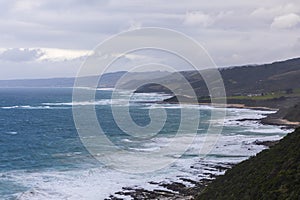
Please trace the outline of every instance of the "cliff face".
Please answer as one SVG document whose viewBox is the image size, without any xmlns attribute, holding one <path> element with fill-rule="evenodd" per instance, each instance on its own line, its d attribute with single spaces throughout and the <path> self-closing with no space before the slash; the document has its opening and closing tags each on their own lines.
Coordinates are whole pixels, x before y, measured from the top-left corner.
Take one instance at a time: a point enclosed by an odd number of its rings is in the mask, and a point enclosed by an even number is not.
<svg viewBox="0 0 300 200">
<path fill-rule="evenodd" d="M 219 177 L 214 181 L 195 198 L 199 200 L 215 199 L 213 200 L 224 199 L 293 199 L 298 199 L 300 196 L 300 153 L 299 149 L 300 145 L 300 127 L 293 132 L 289 134 L 285 137 L 277 144 L 268 149 L 261 152 L 254 157 L 252 157 L 228 170 L 224 175 Z"/>
</svg>

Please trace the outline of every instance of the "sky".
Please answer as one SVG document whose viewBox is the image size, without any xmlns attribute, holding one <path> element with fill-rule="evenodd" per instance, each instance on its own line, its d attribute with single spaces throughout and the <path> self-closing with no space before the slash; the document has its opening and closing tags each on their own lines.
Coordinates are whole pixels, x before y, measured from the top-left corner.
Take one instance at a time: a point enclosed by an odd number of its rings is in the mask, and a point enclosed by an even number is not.
<svg viewBox="0 0 300 200">
<path fill-rule="evenodd" d="M 183 33 L 199 42 L 205 48 L 219 67 L 266 63 L 300 56 L 300 0 L 230 0 L 226 1 L 216 0 L 205 1 L 199 0 L 94 0 L 87 1 L 83 0 L 0 0 L 0 79 L 46 78 L 53 77 L 71 77 L 75 75 L 87 56 L 91 54 L 96 46 L 107 38 L 124 31 L 148 27 L 158 27 L 172 29 Z M 146 58 L 154 55 L 150 53 L 142 55 L 127 56 L 127 62 Z M 126 70 L 125 66 L 120 63 L 116 70 Z M 171 59 L 166 55 L 164 59 Z M 184 70 L 183 66 L 180 70 Z"/>
</svg>

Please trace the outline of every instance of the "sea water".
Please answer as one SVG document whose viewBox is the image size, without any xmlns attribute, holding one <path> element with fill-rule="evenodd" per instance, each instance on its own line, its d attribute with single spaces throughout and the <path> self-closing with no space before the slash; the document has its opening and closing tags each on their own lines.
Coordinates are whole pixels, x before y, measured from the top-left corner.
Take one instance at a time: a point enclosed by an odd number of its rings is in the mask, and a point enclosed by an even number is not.
<svg viewBox="0 0 300 200">
<path fill-rule="evenodd" d="M 199 180 L 206 177 L 207 172 L 218 174 L 219 172 L 213 166 L 225 163 L 237 163 L 261 151 L 266 147 L 253 144 L 257 140 L 278 140 L 290 131 L 276 126 L 263 125 L 254 120 L 238 121 L 238 119 L 259 119 L 274 111 L 263 111 L 244 109 L 227 109 L 227 114 L 224 124 L 220 122 L 223 130 L 219 139 L 211 152 L 204 157 L 197 154 L 197 140 L 204 140 L 200 135 L 206 132 L 210 121 L 210 114 L 212 109 L 223 109 L 206 106 L 163 104 L 150 103 L 153 101 L 157 101 L 170 97 L 162 94 L 136 94 L 132 96 L 130 106 L 122 100 L 122 96 L 131 95 L 124 91 L 120 91 L 119 99 L 113 103 L 122 106 L 129 106 L 132 117 L 136 124 L 143 126 L 150 124 L 149 109 L 165 108 L 167 112 L 167 121 L 159 135 L 146 142 L 138 142 L 125 135 L 114 121 L 111 111 L 111 90 L 97 90 L 95 102 L 72 102 L 72 88 L 0 88 L 0 199 L 103 199 L 125 187 L 140 187 L 151 190 L 160 186 L 149 184 L 150 181 L 164 182 L 180 181 L 179 178 L 188 178 L 194 180 Z M 175 150 L 173 155 L 178 157 L 177 161 L 164 168 L 151 173 L 141 174 L 124 173 L 113 169 L 96 160 L 85 148 L 80 139 L 73 120 L 72 107 L 83 107 L 91 104 L 95 106 L 97 115 L 101 121 L 101 126 L 108 138 L 116 144 L 133 151 L 153 151 L 162 146 L 169 143 L 179 126 L 181 109 L 199 109 L 201 122 L 197 132 L 199 136 L 187 150 L 185 154 L 178 156 Z M 191 130 L 186 130 L 180 139 L 184 145 L 185 141 L 189 141 L 189 137 L 194 137 Z"/>
</svg>

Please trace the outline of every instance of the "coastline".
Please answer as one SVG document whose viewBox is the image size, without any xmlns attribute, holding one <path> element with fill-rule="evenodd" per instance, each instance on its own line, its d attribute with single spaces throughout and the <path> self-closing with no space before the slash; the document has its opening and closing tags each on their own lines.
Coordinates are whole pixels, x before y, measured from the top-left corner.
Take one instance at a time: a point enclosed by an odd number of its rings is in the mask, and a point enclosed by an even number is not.
<svg viewBox="0 0 300 200">
<path fill-rule="evenodd" d="M 211 183 L 220 175 L 224 175 L 227 170 L 240 163 L 240 162 L 234 164 L 230 163 L 220 163 L 220 165 L 214 167 L 219 170 L 220 174 L 207 173 L 208 178 L 204 178 L 197 181 L 186 178 L 182 178 L 180 179 L 186 182 L 190 182 L 193 186 L 188 186 L 180 182 L 173 181 L 175 182 L 166 183 L 162 180 L 161 182 L 148 182 L 154 185 L 161 186 L 161 189 L 148 190 L 141 187 L 123 187 L 122 190 L 117 192 L 105 200 L 119 200 L 123 199 L 113 195 L 118 195 L 130 197 L 134 199 L 159 199 L 170 200 L 168 199 L 177 200 L 192 200 Z M 300 122 L 291 122 L 287 120 L 277 118 L 277 119 L 274 118 L 266 120 L 270 114 L 266 114 L 267 116 L 261 119 L 250 119 L 242 118 L 235 121 L 256 121 L 264 125 L 271 125 L 278 126 L 284 129 L 294 129 L 300 125 Z M 272 108 L 268 107 L 257 106 L 247 106 L 243 104 L 227 104 L 225 105 L 214 105 L 214 107 L 246 109 L 265 111 L 278 111 L 279 109 Z M 260 141 L 258 140 L 253 142 L 254 145 L 263 145 L 267 149 L 277 144 L 281 140 Z M 195 105 L 200 105 L 211 106 L 211 103 L 200 103 Z M 193 169 L 197 167 L 193 165 L 189 168 Z M 158 102 L 161 104 L 167 102 Z M 183 104 L 191 104 L 186 102 Z M 198 176 L 201 172 L 199 170 Z M 170 103 L 173 104 L 179 104 L 177 103 Z M 249 158 L 245 159 L 248 160 Z"/>
<path fill-rule="evenodd" d="M 288 128 L 292 128 L 294 129 L 300 126 L 300 122 L 293 122 L 286 119 L 283 119 L 282 116 L 278 117 L 269 117 L 272 115 L 268 114 L 265 118 L 260 119 L 260 123 L 264 124 L 265 125 L 269 125 L 284 126 Z M 279 109 L 272 108 L 268 107 L 261 107 L 247 106 L 243 104 L 227 104 L 226 108 L 234 108 L 249 109 L 267 111 L 276 111 L 275 115 L 276 114 L 278 113 Z M 209 105 L 208 103 L 207 105 Z"/>
<path fill-rule="evenodd" d="M 283 119 L 283 116 L 273 117 L 272 118 L 270 113 L 269 115 L 266 116 L 266 117 L 259 120 L 261 124 L 268 125 L 285 126 L 286 128 L 290 128 L 294 129 L 300 126 L 300 122 L 296 122 L 290 121 L 286 119 Z M 228 104 L 227 108 L 234 108 L 249 109 L 267 111 L 275 111 L 277 112 L 273 114 L 278 114 L 279 109 L 272 108 L 268 107 L 259 107 L 247 106 L 243 104 Z"/>
<path fill-rule="evenodd" d="M 194 198 L 200 200 L 243 199 L 298 199 L 300 195 L 300 184 L 299 180 L 300 176 L 298 168 L 300 164 L 299 158 L 300 154 L 298 150 L 300 141 L 300 128 L 298 127 L 293 132 L 289 133 L 275 145 L 240 163 L 234 166 L 230 169 L 222 176 L 217 177 L 214 181 L 205 188 L 205 190 L 199 191 L 195 194 Z"/>
<path fill-rule="evenodd" d="M 272 116 L 272 114 L 267 115 L 266 117 L 259 120 L 261 124 L 268 125 L 284 126 L 287 128 L 292 128 L 294 129 L 300 126 L 300 122 L 299 121 L 295 122 L 284 119 L 283 118 L 282 114 L 278 114 L 280 110 L 279 108 L 275 108 L 264 106 L 250 106 L 243 104 L 234 103 L 222 104 L 215 104 L 212 106 L 211 103 L 201 103 L 195 104 L 187 102 L 183 102 L 183 104 L 202 105 L 216 107 L 226 108 L 230 108 L 249 109 L 253 110 L 270 111 L 276 111 L 276 113 L 273 113 L 277 116 Z M 167 103 L 174 104 L 178 104 L 178 102 L 168 102 L 162 101 L 164 102 L 158 102 L 161 104 Z"/>
</svg>

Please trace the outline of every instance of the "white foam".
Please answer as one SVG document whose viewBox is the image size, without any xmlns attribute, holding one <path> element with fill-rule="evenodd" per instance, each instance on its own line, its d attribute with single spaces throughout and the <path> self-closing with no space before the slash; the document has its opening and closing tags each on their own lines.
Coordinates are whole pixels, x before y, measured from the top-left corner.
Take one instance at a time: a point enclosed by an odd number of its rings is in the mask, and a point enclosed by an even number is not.
<svg viewBox="0 0 300 200">
<path fill-rule="evenodd" d="M 67 102 L 51 103 L 42 103 L 43 105 L 52 106 L 80 106 L 97 105 L 110 105 L 112 101 L 109 99 L 102 99 L 104 100 L 94 101 L 87 101 L 75 102 L 77 101 L 71 102 Z"/>
<path fill-rule="evenodd" d="M 6 134 L 13 135 L 17 135 L 18 133 L 19 132 L 11 131 L 10 132 L 6 132 Z"/>
<path fill-rule="evenodd" d="M 128 139 L 122 139 L 123 142 L 125 142 L 129 143 L 134 142 L 132 140 Z"/>
<path fill-rule="evenodd" d="M 202 106 L 189 104 L 148 104 L 148 106 L 143 108 L 144 109 L 163 109 L 161 108 L 166 109 L 202 109 Z"/>
<path fill-rule="evenodd" d="M 151 190 L 156 189 L 162 189 L 162 187 L 147 183 L 150 181 L 159 182 L 164 181 L 168 182 L 177 181 L 179 177 L 187 178 L 196 181 L 202 178 L 211 178 L 205 173 L 220 174 L 225 173 L 217 170 L 214 166 L 219 165 L 226 165 L 223 163 L 237 163 L 257 153 L 266 148 L 265 146 L 253 144 L 257 140 L 261 141 L 278 140 L 288 132 L 275 126 L 266 126 L 254 121 L 246 121 L 240 122 L 235 120 L 246 118 L 249 119 L 259 119 L 274 111 L 258 111 L 246 109 L 239 109 L 231 108 L 227 109 L 227 117 L 224 124 L 228 128 L 232 128 L 232 132 L 221 135 L 211 151 L 204 158 L 199 155 L 201 145 L 207 139 L 204 134 L 198 134 L 194 139 L 194 134 L 189 133 L 188 131 L 177 139 L 176 145 L 169 156 L 178 158 L 177 162 L 173 163 L 167 168 L 152 173 L 142 174 L 130 174 L 122 173 L 106 167 L 92 168 L 84 166 L 80 169 L 64 171 L 35 171 L 37 172 L 16 171 L 8 172 L 0 176 L 29 188 L 26 192 L 19 194 L 17 199 L 22 200 L 67 199 L 72 200 L 91 199 L 89 200 L 103 199 L 127 186 L 132 187 L 140 187 Z M 169 144 L 173 141 L 172 137 L 163 135 L 141 143 L 135 148 L 131 146 L 131 151 L 156 152 L 161 148 Z M 65 106 L 105 105 L 109 105 L 113 103 L 109 98 L 97 101 L 72 102 L 44 103 L 40 107 L 44 109 Z M 225 109 L 223 108 L 215 108 L 203 105 L 153 104 L 148 105 L 145 109 L 167 108 L 168 109 L 182 108 L 195 109 Z M 149 98 L 158 99 L 160 94 L 137 94 L 133 101 L 149 100 Z M 82 156 L 80 152 L 63 154 L 55 154 L 54 157 L 59 157 Z M 185 156 L 181 156 L 180 151 L 184 146 L 188 146 Z M 121 100 L 114 100 L 117 105 L 127 105 Z M 126 139 L 121 140 L 126 143 L 134 144 L 134 140 Z M 13 106 L 5 109 L 19 109 L 21 106 Z M 223 121 L 221 119 L 214 122 L 223 125 Z M 23 106 L 23 109 L 30 109 L 31 106 Z M 190 146 L 191 136 L 194 140 Z M 119 196 L 122 198 L 129 199 L 129 197 Z M 124 95 L 130 95 L 129 93 L 123 92 Z M 195 166 L 193 169 L 189 166 Z M 242 133 L 248 132 L 246 135 Z"/>
<path fill-rule="evenodd" d="M 292 131 L 288 129 L 281 129 L 280 127 L 266 126 L 265 127 L 261 126 L 261 128 L 246 129 L 245 131 L 247 131 L 255 133 L 261 133 L 266 134 L 271 133 L 269 134 L 277 133 L 286 134 Z"/>
<path fill-rule="evenodd" d="M 103 168 L 93 168 L 95 169 L 60 172 L 52 172 L 28 173 L 14 172 L 13 178 L 17 182 L 30 188 L 29 190 L 21 194 L 19 194 L 17 199 L 22 200 L 31 200 L 58 199 L 81 200 L 89 199 L 90 200 L 95 200 L 107 198 L 111 194 L 117 191 L 121 191 L 124 186 L 133 186 L 143 185 L 144 188 L 149 189 L 161 188 L 160 186 L 148 184 L 149 181 L 162 180 L 164 175 L 163 173 L 154 178 L 150 174 L 138 175 L 127 174 Z M 125 199 L 131 199 L 131 198 L 123 196 L 121 197 Z"/>
<path fill-rule="evenodd" d="M 11 106 L 1 107 L 1 109 L 55 109 L 55 108 L 48 106 L 38 106 L 22 105 L 17 105 L 15 106 Z"/>
<path fill-rule="evenodd" d="M 114 88 L 98 88 L 95 90 L 102 91 L 114 91 L 116 89 Z"/>
<path fill-rule="evenodd" d="M 56 171 L 34 172 L 31 173 L 18 171 L 10 173 L 10 179 L 18 183 L 31 188 L 24 193 L 19 195 L 18 199 L 24 200 L 64 199 L 75 200 L 92 199 L 103 199 L 116 192 L 122 190 L 122 187 L 140 187 L 151 190 L 156 189 L 162 189 L 162 187 L 147 183 L 150 181 L 159 182 L 163 181 L 167 182 L 178 181 L 180 177 L 190 179 L 196 181 L 203 178 L 210 178 L 208 172 L 216 175 L 225 173 L 213 167 L 219 165 L 225 165 L 221 163 L 237 163 L 257 153 L 266 148 L 265 146 L 253 144 L 257 140 L 262 141 L 277 140 L 281 138 L 280 136 L 264 136 L 250 135 L 246 136 L 237 134 L 238 135 L 222 135 L 219 139 L 213 150 L 204 158 L 200 159 L 200 156 L 184 157 L 177 156 L 178 160 L 167 168 L 156 172 L 144 174 L 128 174 L 115 171 L 109 168 L 99 167 L 101 168 L 90 168 L 63 172 Z M 170 142 L 173 138 L 167 137 L 153 138 L 145 145 L 145 149 L 142 148 L 134 149 L 139 151 L 143 150 L 156 151 L 159 146 L 162 146 Z M 199 144 L 205 139 L 204 135 L 199 135 L 195 139 L 193 143 L 189 148 L 186 155 L 197 155 L 199 148 Z M 185 141 L 189 141 L 193 134 L 186 134 L 179 139 L 181 142 L 177 145 L 185 145 Z M 177 153 L 175 148 L 172 156 L 176 157 Z M 126 199 L 130 199 L 129 197 L 117 196 Z M 122 139 L 126 142 L 131 140 Z M 194 169 L 189 167 L 193 165 Z"/>
<path fill-rule="evenodd" d="M 73 88 L 77 89 L 90 90 L 105 91 L 112 91 L 116 89 L 112 88 L 101 88 L 87 87 L 70 87 Z"/>
<path fill-rule="evenodd" d="M 126 100 L 120 99 L 101 99 L 103 100 L 91 101 L 81 101 L 77 102 L 77 101 L 70 102 L 66 102 L 50 103 L 42 103 L 42 105 L 51 106 L 87 106 L 96 105 L 94 106 L 101 105 L 111 105 L 128 106 L 129 104 L 130 103 Z"/>
</svg>

